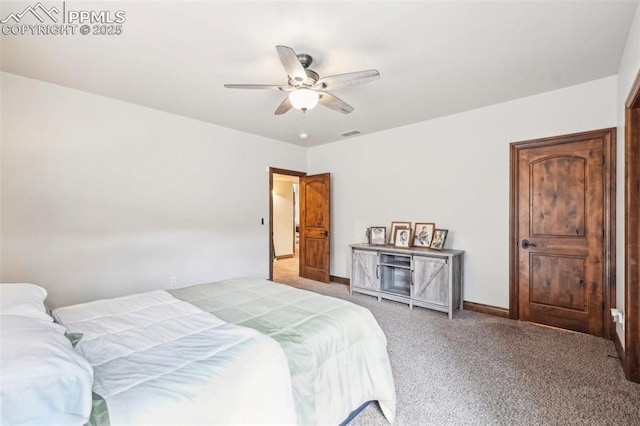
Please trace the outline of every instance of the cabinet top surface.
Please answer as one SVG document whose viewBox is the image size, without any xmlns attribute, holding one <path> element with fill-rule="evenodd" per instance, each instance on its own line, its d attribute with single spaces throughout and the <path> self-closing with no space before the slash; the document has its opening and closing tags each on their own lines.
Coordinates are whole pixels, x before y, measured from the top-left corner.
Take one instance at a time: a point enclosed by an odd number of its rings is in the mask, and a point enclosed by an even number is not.
<svg viewBox="0 0 640 426">
<path fill-rule="evenodd" d="M 441 256 L 448 257 L 461 255 L 465 252 L 462 250 L 445 249 L 441 251 L 427 248 L 416 247 L 404 248 L 398 248 L 391 245 L 378 245 L 363 243 L 349 245 L 354 249 L 359 249 L 377 251 L 381 251 L 389 253 L 408 254 L 418 254 L 434 256 Z"/>
</svg>

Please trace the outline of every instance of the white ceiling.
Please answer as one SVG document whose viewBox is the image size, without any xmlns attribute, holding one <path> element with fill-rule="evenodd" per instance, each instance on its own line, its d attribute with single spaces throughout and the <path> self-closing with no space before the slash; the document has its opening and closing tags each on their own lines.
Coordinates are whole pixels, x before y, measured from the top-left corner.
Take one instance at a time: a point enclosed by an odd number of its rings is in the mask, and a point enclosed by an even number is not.
<svg viewBox="0 0 640 426">
<path fill-rule="evenodd" d="M 203 2 L 177 1 L 148 1 L 68 2 L 66 9 L 126 11 L 122 36 L 2 36 L 1 68 L 5 71 L 304 146 L 311 146 L 344 139 L 339 133 L 356 130 L 366 134 L 460 112 L 616 74 L 638 0 L 631 1 L 394 1 L 225 1 Z M 319 106 L 305 114 L 293 109 L 281 117 L 272 114 L 285 96 L 284 92 L 224 89 L 223 83 L 285 84 L 287 79 L 274 47 L 280 44 L 292 47 L 297 53 L 308 53 L 315 59 L 311 68 L 323 76 L 374 68 L 382 74 L 378 81 L 333 92 L 356 109 L 349 116 Z M 2 2 L 1 18 L 37 2 Z M 300 140 L 299 133 L 309 133 L 308 140 Z M 44 2 L 47 6 L 63 4 L 59 2 Z"/>
</svg>

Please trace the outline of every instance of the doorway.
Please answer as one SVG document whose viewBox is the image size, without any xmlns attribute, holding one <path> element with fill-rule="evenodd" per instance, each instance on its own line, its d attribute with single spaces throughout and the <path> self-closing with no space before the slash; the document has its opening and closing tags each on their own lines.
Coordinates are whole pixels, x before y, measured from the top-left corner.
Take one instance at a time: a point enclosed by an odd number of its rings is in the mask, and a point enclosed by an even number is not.
<svg viewBox="0 0 640 426">
<path fill-rule="evenodd" d="M 299 189 L 299 180 L 307 174 L 297 171 L 270 167 L 269 172 L 269 233 L 270 237 L 269 258 L 269 279 L 278 282 L 284 283 L 299 276 L 299 208 L 300 204 Z M 298 245 L 296 248 L 296 233 L 298 237 Z"/>
<path fill-rule="evenodd" d="M 299 176 L 273 173 L 272 204 L 272 214 L 273 230 L 272 235 L 273 253 L 273 281 L 283 283 L 288 283 L 299 276 L 299 233 L 300 229 L 299 212 Z"/>
<path fill-rule="evenodd" d="M 515 143 L 511 143 L 510 246 L 510 318 L 611 338 L 612 325 L 609 310 L 615 303 L 615 243 L 614 238 L 615 198 L 615 128 Z"/>
<path fill-rule="evenodd" d="M 269 278 L 274 281 L 274 262 L 277 258 L 274 236 L 274 175 L 284 175 L 283 179 L 298 178 L 299 195 L 298 199 L 299 223 L 298 233 L 299 237 L 298 263 L 299 267 L 297 276 L 329 284 L 330 275 L 330 173 L 326 173 L 308 176 L 303 172 L 274 168 L 269 168 L 269 201 L 270 205 L 269 216 L 269 234 L 271 238 L 269 245 Z M 291 258 L 285 253 L 286 258 Z"/>
</svg>

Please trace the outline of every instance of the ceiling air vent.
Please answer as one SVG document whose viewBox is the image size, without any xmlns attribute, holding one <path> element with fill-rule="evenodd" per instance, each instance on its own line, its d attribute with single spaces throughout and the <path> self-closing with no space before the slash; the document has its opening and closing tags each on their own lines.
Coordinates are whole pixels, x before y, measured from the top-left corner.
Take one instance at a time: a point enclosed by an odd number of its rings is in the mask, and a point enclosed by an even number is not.
<svg viewBox="0 0 640 426">
<path fill-rule="evenodd" d="M 339 134 L 344 137 L 348 137 L 360 134 L 361 132 L 357 130 L 354 130 L 346 132 Z"/>
</svg>

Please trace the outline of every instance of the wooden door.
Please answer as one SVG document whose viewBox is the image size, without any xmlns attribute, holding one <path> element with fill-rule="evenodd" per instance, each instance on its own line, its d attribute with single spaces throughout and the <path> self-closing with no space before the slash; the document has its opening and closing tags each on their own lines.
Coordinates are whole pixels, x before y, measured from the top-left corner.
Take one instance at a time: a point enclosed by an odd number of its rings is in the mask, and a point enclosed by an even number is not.
<svg viewBox="0 0 640 426">
<path fill-rule="evenodd" d="M 583 137 L 570 142 L 561 137 L 556 141 L 549 139 L 539 146 L 519 149 L 517 160 L 517 225 L 518 303 L 519 319 L 587 333 L 598 336 L 603 336 L 604 306 L 605 173 L 605 143 L 603 135 L 586 133 Z"/>
<path fill-rule="evenodd" d="M 640 72 L 639 72 L 630 91 L 626 104 L 625 119 L 625 252 L 625 272 L 625 293 L 624 360 L 625 374 L 627 379 L 640 383 Z M 617 345 L 620 354 L 621 345 Z"/>
<path fill-rule="evenodd" d="M 300 276 L 329 284 L 330 276 L 330 182 L 330 173 L 300 177 Z"/>
</svg>

